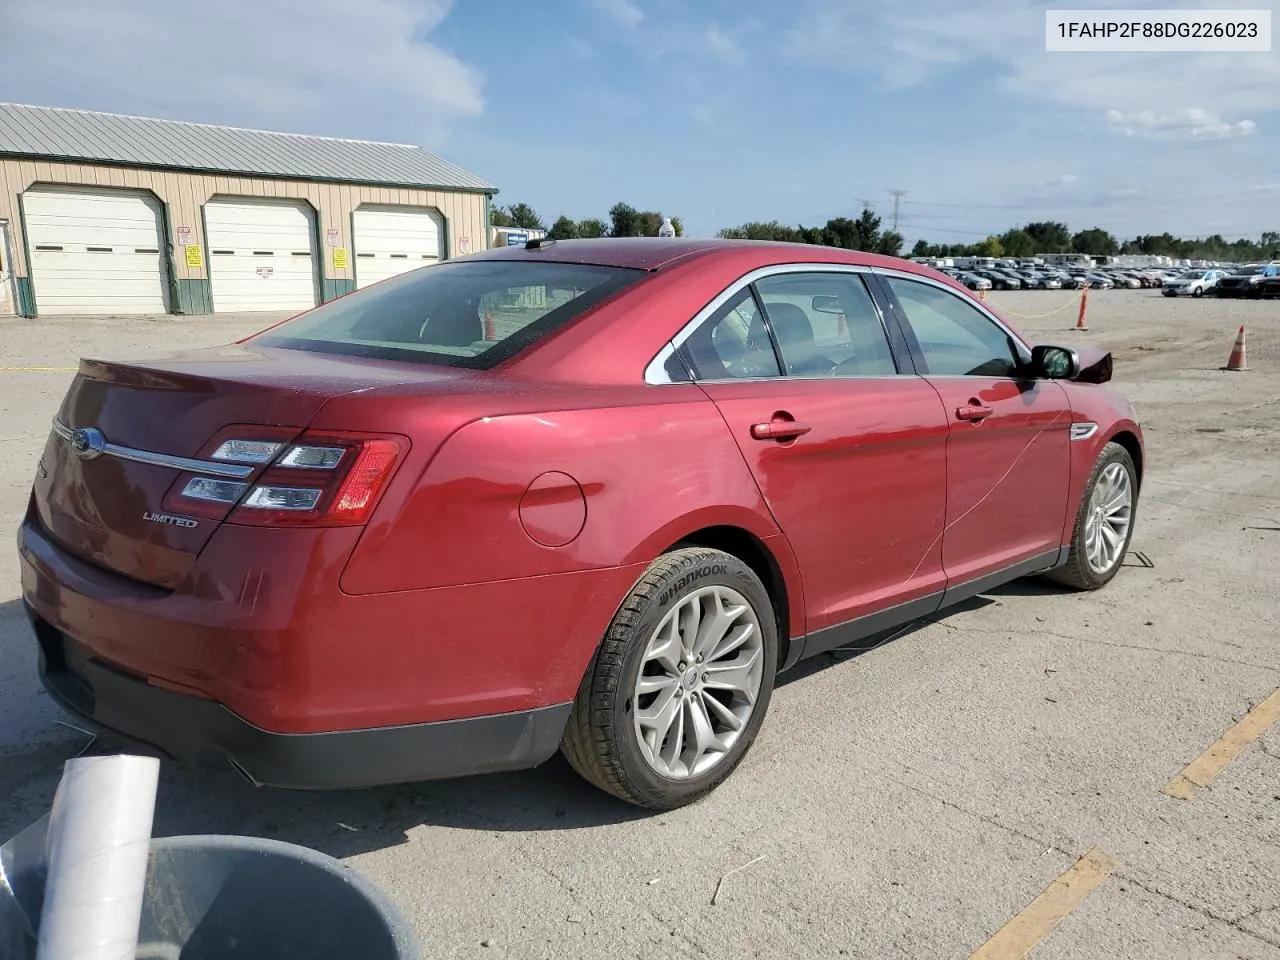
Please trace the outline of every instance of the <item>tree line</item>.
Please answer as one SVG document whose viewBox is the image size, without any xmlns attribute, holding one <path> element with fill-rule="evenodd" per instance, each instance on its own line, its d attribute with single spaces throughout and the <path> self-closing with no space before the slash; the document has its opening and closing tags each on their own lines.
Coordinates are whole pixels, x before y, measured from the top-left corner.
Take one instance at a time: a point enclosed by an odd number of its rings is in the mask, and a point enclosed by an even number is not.
<svg viewBox="0 0 1280 960">
<path fill-rule="evenodd" d="M 552 239 L 585 239 L 607 237 L 628 237 L 657 236 L 665 216 L 659 211 L 639 210 L 627 203 L 619 202 L 610 207 L 607 219 L 589 218 L 576 221 L 564 215 L 559 216 L 548 228 L 543 220 L 529 204 L 521 202 L 504 207 L 495 207 L 490 215 L 493 226 L 546 231 Z M 678 216 L 670 218 L 677 236 L 684 236 L 683 224 Z"/>
<path fill-rule="evenodd" d="M 1155 255 L 1181 259 L 1223 260 L 1236 262 L 1280 258 L 1280 232 L 1266 231 L 1256 240 L 1241 238 L 1229 241 L 1219 234 L 1197 239 L 1178 238 L 1167 232 L 1157 235 L 1142 235 L 1122 241 L 1109 232 L 1097 227 L 1072 233 L 1064 222 L 1045 221 L 1012 228 L 1001 235 L 992 235 L 974 244 L 932 244 L 920 239 L 911 250 L 911 256 L 927 257 L 977 256 L 1026 258 L 1043 253 L 1079 253 L 1094 257 L 1121 255 Z"/>
<path fill-rule="evenodd" d="M 1280 259 L 1280 232 L 1267 231 L 1256 240 L 1244 238 L 1229 240 L 1218 234 L 1189 240 L 1166 233 L 1139 236 L 1124 240 L 1097 226 L 1073 233 L 1065 222 L 1041 221 L 1013 227 L 1003 233 L 969 244 L 937 244 L 919 239 L 906 255 L 914 257 L 984 256 L 1021 258 L 1047 253 L 1078 253 L 1096 257 L 1130 254 L 1158 255 L 1181 259 L 1241 261 Z M 891 256 L 903 256 L 904 237 L 896 231 L 882 229 L 882 218 L 866 207 L 858 218 L 834 217 L 821 226 L 790 226 L 777 221 L 750 222 L 720 230 L 717 237 L 814 244 L 878 253 Z M 576 221 L 562 215 L 548 228 L 529 204 L 517 203 L 493 211 L 493 224 L 543 230 L 556 239 L 656 236 L 664 215 L 657 211 L 641 211 L 626 203 L 618 203 L 609 209 L 607 219 L 591 218 Z M 683 225 L 678 217 L 670 218 L 678 236 L 684 236 Z"/>
</svg>

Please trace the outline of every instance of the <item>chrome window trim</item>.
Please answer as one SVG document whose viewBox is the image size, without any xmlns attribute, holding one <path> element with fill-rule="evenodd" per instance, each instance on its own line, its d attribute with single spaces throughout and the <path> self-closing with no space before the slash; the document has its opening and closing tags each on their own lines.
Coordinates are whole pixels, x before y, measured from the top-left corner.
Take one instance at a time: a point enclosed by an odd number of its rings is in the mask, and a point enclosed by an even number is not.
<svg viewBox="0 0 1280 960">
<path fill-rule="evenodd" d="M 666 364 L 676 353 L 676 347 L 673 342 L 668 341 L 650 363 L 645 372 L 645 382 L 650 385 L 659 384 L 689 383 L 693 380 L 681 381 L 672 381 L 666 370 Z M 654 379 L 655 376 L 662 379 Z"/>
<path fill-rule="evenodd" d="M 244 480 L 253 474 L 255 467 L 221 463 L 210 461 L 162 454 L 107 442 L 102 449 L 101 454 L 119 459 L 205 475 Z M 53 421 L 53 431 L 63 440 L 69 442 L 76 431 L 56 418 Z"/>
<path fill-rule="evenodd" d="M 755 269 L 734 281 L 700 310 L 663 347 L 644 369 L 644 383 L 651 385 L 669 385 L 675 383 L 734 383 L 760 381 L 822 380 L 827 378 L 784 375 L 760 378 L 738 378 L 714 380 L 671 381 L 664 367 L 666 360 L 688 340 L 698 328 L 726 303 L 752 284 L 772 276 L 800 273 L 839 273 L 863 276 L 873 272 L 873 268 L 865 265 L 828 263 L 798 263 L 778 264 Z M 868 288 L 867 292 L 878 311 L 880 306 L 872 289 Z M 835 379 L 846 380 L 873 379 L 869 377 L 844 377 Z M 893 341 L 885 331 L 891 350 Z M 877 375 L 877 379 L 891 375 Z"/>
<path fill-rule="evenodd" d="M 1024 361 L 1030 361 L 1030 346 L 1002 320 L 988 309 L 982 302 L 963 296 L 952 287 L 933 278 L 903 270 L 883 267 L 869 267 L 870 272 L 882 276 L 914 281 L 929 285 L 947 293 L 975 309 L 994 324 L 1020 347 L 1026 351 L 1023 357 Z M 908 324 L 909 318 L 903 318 Z M 933 373 L 927 376 L 934 377 Z"/>
</svg>

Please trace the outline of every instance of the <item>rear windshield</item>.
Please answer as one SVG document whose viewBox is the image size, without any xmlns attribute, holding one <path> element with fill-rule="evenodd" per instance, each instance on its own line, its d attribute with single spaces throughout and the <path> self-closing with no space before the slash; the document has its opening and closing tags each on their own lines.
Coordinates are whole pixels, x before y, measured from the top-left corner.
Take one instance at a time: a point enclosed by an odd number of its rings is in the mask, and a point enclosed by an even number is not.
<svg viewBox="0 0 1280 960">
<path fill-rule="evenodd" d="M 418 269 L 372 285 L 318 307 L 269 330 L 253 339 L 260 345 L 356 356 L 459 366 L 484 369 L 509 358 L 613 294 L 645 278 L 645 270 L 565 263 L 459 260 Z"/>
<path fill-rule="evenodd" d="M 1251 266 L 1238 269 L 1234 272 L 1236 276 L 1249 276 L 1258 275 L 1264 272 L 1264 267 Z"/>
</svg>

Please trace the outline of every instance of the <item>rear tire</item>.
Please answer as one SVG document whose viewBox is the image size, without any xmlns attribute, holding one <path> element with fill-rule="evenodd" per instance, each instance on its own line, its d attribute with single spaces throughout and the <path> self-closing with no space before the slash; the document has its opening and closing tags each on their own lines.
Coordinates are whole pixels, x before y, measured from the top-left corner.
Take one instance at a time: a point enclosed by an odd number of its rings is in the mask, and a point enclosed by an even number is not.
<svg viewBox="0 0 1280 960">
<path fill-rule="evenodd" d="M 1118 443 L 1110 442 L 1104 446 L 1086 483 L 1077 513 L 1067 563 L 1046 575 L 1054 582 L 1081 590 L 1096 590 L 1110 582 L 1119 571 L 1133 535 L 1138 495 L 1136 468 L 1128 451 Z M 1124 518 L 1123 531 L 1117 529 L 1120 518 Z M 1121 502 L 1127 497 L 1127 506 Z"/>
<path fill-rule="evenodd" d="M 634 805 L 654 810 L 671 810 L 700 800 L 732 774 L 754 741 L 768 709 L 777 668 L 778 642 L 776 619 L 768 593 L 754 571 L 739 559 L 721 551 L 697 547 L 676 550 L 656 559 L 619 608 L 583 678 L 562 741 L 561 750 L 574 769 L 594 786 Z M 690 642 L 702 637 L 701 648 Z"/>
</svg>

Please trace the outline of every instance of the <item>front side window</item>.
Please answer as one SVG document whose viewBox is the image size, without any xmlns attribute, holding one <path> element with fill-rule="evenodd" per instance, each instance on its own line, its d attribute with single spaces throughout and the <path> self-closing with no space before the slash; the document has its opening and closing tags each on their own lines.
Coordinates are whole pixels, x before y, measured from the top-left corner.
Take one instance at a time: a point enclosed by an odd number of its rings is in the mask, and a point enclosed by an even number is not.
<svg viewBox="0 0 1280 960">
<path fill-rule="evenodd" d="M 1013 377 L 1020 366 L 1018 352 L 1010 336 L 979 310 L 956 295 L 931 284 L 894 277 L 885 278 L 894 293 L 917 340 L 929 374 L 949 376 Z"/>
<path fill-rule="evenodd" d="M 432 265 L 385 280 L 308 311 L 253 338 L 259 345 L 329 353 L 485 369 L 509 358 L 617 292 L 643 280 L 648 275 L 643 270 L 565 263 L 476 259 Z"/>
</svg>

